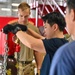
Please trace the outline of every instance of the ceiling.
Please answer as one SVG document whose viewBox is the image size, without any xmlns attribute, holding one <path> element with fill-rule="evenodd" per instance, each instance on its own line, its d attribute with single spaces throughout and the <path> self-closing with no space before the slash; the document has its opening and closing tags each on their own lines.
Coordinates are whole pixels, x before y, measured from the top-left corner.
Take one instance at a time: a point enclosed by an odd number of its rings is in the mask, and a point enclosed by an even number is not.
<svg viewBox="0 0 75 75">
<path fill-rule="evenodd" d="M 0 0 L 0 16 L 12 16 L 17 17 L 17 6 L 12 5 L 13 3 L 17 3 L 18 4 L 24 1 L 28 3 L 32 3 L 33 1 L 37 1 L 35 0 Z M 41 2 L 43 5 L 42 1 L 46 1 L 44 2 L 49 1 L 53 1 L 51 0 L 38 0 L 40 4 Z M 61 2 L 65 0 L 63 0 L 56 0 L 54 1 Z M 34 13 L 36 12 L 34 10 L 33 12 L 32 14 L 35 16 L 35 14 L 33 14 Z"/>
<path fill-rule="evenodd" d="M 16 10 L 17 12 L 16 8 L 17 10 L 17 6 L 14 6 L 11 4 L 16 3 L 18 4 L 24 1 L 28 2 L 26 1 L 28 0 L 0 0 L 0 16 L 17 16 Z"/>
</svg>

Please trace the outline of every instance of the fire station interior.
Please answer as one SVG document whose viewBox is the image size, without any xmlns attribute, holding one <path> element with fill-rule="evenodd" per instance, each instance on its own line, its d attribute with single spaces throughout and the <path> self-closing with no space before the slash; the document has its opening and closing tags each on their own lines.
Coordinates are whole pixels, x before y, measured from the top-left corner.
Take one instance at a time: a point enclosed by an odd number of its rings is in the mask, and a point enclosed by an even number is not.
<svg viewBox="0 0 75 75">
<path fill-rule="evenodd" d="M 66 10 L 65 12 L 66 5 L 66 1 L 64 0 L 0 0 L 0 75 L 20 75 L 17 73 L 18 67 L 18 62 L 17 64 L 18 60 L 18 56 L 17 52 L 18 54 L 20 50 L 20 45 L 17 45 L 15 49 L 13 48 L 12 47 L 12 46 L 15 47 L 14 40 L 14 35 L 10 33 L 9 36 L 5 34 L 2 32 L 2 28 L 6 25 L 11 21 L 13 21 L 18 18 L 17 12 L 18 10 L 17 8 L 20 3 L 22 2 L 26 2 L 30 5 L 31 11 L 30 18 L 29 16 L 29 21 L 30 21 L 37 27 L 38 27 L 41 34 L 42 36 L 43 34 L 43 28 L 44 24 L 42 19 L 40 18 L 43 16 L 51 12 L 57 11 L 58 12 L 59 12 L 65 17 Z M 15 57 L 14 59 L 10 59 L 7 57 L 9 57 L 8 55 L 13 51 L 10 51 L 10 49 L 15 51 L 14 52 Z M 35 74 L 35 75 L 39 75 L 41 74 L 37 74 L 37 69 L 35 59 L 33 59 L 33 63 L 35 66 L 34 70 Z M 65 27 L 64 34 L 66 37 L 67 38 L 69 38 L 69 34 L 68 36 L 67 31 Z M 24 72 L 25 70 L 27 71 L 31 71 L 26 69 L 28 69 L 27 66 L 25 69 L 23 66 L 24 71 L 21 72 Z M 7 66 L 8 62 L 11 66 L 13 65 L 13 67 Z M 21 74 L 24 75 L 34 75 L 32 74 Z M 13 72 L 15 73 L 12 73 Z"/>
</svg>

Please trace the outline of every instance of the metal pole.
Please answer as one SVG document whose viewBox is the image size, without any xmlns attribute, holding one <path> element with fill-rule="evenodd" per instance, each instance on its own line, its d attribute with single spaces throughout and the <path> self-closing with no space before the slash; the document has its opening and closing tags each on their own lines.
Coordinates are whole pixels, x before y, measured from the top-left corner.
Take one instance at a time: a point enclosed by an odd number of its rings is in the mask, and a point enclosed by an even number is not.
<svg viewBox="0 0 75 75">
<path fill-rule="evenodd" d="M 55 1 L 56 0 L 52 0 L 60 12 L 65 18 L 65 15 L 61 9 Z"/>
<path fill-rule="evenodd" d="M 4 66 L 3 75 L 6 75 L 6 69 L 7 63 L 8 51 L 8 42 L 7 44 L 8 35 L 6 35 L 6 39 L 5 48 L 4 60 L 3 65 Z"/>
<path fill-rule="evenodd" d="M 38 25 L 38 1 L 36 1 L 36 28 Z"/>
</svg>

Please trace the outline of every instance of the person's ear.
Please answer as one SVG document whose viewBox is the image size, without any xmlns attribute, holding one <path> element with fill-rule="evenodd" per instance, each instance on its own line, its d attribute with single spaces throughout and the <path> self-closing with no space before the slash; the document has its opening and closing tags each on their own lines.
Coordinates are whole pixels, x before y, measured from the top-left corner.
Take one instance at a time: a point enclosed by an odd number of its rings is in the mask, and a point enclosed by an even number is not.
<svg viewBox="0 0 75 75">
<path fill-rule="evenodd" d="M 55 32 L 58 28 L 58 25 L 56 24 L 53 25 L 54 30 Z"/>
<path fill-rule="evenodd" d="M 72 8 L 70 14 L 71 12 L 71 18 L 74 22 L 75 20 L 75 10 L 73 9 Z"/>
<path fill-rule="evenodd" d="M 73 10 L 74 12 L 74 22 L 75 20 L 75 10 Z"/>
</svg>

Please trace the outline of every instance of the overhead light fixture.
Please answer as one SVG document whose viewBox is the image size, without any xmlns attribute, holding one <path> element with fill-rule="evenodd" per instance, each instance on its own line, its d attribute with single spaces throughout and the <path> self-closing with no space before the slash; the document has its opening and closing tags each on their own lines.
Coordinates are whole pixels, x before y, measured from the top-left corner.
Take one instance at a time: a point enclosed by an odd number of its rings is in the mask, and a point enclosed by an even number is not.
<svg viewBox="0 0 75 75">
<path fill-rule="evenodd" d="M 18 6 L 20 4 L 18 3 L 12 3 L 12 6 Z"/>
<path fill-rule="evenodd" d="M 0 0 L 0 2 L 7 2 L 7 0 Z"/>
<path fill-rule="evenodd" d="M 17 12 L 18 10 L 19 9 L 14 9 L 11 11 L 13 11 Z"/>
<path fill-rule="evenodd" d="M 1 8 L 2 11 L 11 11 L 11 9 L 9 8 Z"/>
</svg>

